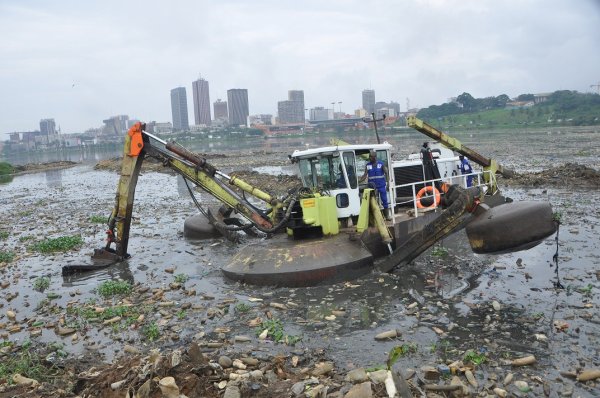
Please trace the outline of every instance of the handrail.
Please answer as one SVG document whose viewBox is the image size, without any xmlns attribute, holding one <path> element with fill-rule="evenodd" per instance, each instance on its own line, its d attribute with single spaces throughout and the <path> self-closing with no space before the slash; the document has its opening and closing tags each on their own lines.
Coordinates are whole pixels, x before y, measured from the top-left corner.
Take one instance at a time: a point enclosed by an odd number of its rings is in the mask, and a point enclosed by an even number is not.
<svg viewBox="0 0 600 398">
<path fill-rule="evenodd" d="M 488 186 L 485 177 L 486 173 L 490 175 L 489 178 L 495 179 L 495 176 L 491 170 L 485 170 L 481 171 L 476 171 L 468 174 L 464 174 L 441 178 L 408 183 L 394 186 L 394 191 L 400 188 L 411 187 L 412 193 L 412 199 L 407 201 L 393 202 L 397 205 L 406 204 L 412 202 L 413 204 L 414 214 L 415 218 L 419 216 L 417 204 L 417 193 L 416 186 L 419 185 L 430 186 L 435 187 L 435 183 L 440 182 L 452 184 L 456 184 L 462 181 L 464 186 L 466 183 L 466 177 L 471 176 L 476 177 L 477 181 L 472 185 L 475 187 Z M 434 209 L 437 209 L 438 205 L 434 202 Z"/>
</svg>

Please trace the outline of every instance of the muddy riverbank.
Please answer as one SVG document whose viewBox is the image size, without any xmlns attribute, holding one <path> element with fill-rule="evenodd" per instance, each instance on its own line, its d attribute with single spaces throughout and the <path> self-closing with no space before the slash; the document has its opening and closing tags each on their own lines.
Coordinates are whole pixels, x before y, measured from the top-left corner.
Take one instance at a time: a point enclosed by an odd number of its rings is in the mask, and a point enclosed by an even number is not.
<svg viewBox="0 0 600 398">
<path fill-rule="evenodd" d="M 391 352 L 398 353 L 394 369 L 405 377 L 411 395 L 445 396 L 451 393 L 433 390 L 454 383 L 474 394 L 529 396 L 598 396 L 599 380 L 578 380 L 600 367 L 600 253 L 596 246 L 600 224 L 598 173 L 592 166 L 566 163 L 521 174 L 517 179 L 501 181 L 507 194 L 517 200 L 548 200 L 561 218 L 557 266 L 553 260 L 557 247 L 553 236 L 531 250 L 498 256 L 473 255 L 462 231 L 450 237 L 423 254 L 411 266 L 387 275 L 374 273 L 348 283 L 299 289 L 260 288 L 229 282 L 219 270 L 241 247 L 219 238 L 196 242 L 182 237 L 183 220 L 195 213 L 184 184 L 175 176 L 146 169 L 138 182 L 130 247 L 131 259 L 125 264 L 77 277 L 61 277 L 61 266 L 85 260 L 93 248 L 103 245 L 105 219 L 113 204 L 119 168 L 97 169 L 85 165 L 20 176 L 0 187 L 3 201 L 0 210 L 4 221 L 0 250 L 13 253 L 11 260 L 0 265 L 0 328 L 2 364 L 24 359 L 25 353 L 42 354 L 40 363 L 26 362 L 51 371 L 27 374 L 42 383 L 36 387 L 10 382 L 0 371 L 1 396 L 126 396 L 161 396 L 159 382 L 170 375 L 185 396 L 228 397 L 333 397 L 386 396 L 384 368 Z M 229 173 L 240 172 L 249 182 L 278 192 L 297 182 L 293 176 L 265 174 L 261 166 L 280 171 L 288 165 L 281 154 L 244 152 L 212 158 L 212 162 Z M 66 252 L 41 252 L 35 248 L 46 239 L 78 235 L 83 242 Z M 199 192 L 202 203 L 215 204 L 210 196 Z M 119 294 L 118 283 L 124 281 L 132 288 Z M 518 359 L 534 356 L 533 362 L 520 367 Z M 534 162 L 545 163 L 539 155 Z"/>
</svg>

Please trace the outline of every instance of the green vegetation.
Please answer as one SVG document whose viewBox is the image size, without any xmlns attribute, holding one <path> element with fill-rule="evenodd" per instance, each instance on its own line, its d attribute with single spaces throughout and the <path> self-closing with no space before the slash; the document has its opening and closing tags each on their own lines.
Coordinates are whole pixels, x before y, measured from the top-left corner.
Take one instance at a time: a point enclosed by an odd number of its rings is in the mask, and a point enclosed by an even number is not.
<svg viewBox="0 0 600 398">
<path fill-rule="evenodd" d="M 391 370 L 395 362 L 401 357 L 407 356 L 412 353 L 416 353 L 418 348 L 417 344 L 413 343 L 405 343 L 400 346 L 396 346 L 389 352 L 387 364 L 387 370 Z"/>
<path fill-rule="evenodd" d="M 485 362 L 486 361 L 486 357 L 484 353 L 477 353 L 473 350 L 467 350 L 464 355 L 463 359 L 465 363 L 471 363 L 474 365 L 479 365 Z"/>
<path fill-rule="evenodd" d="M 6 240 L 10 235 L 8 231 L 0 231 L 0 240 Z"/>
<path fill-rule="evenodd" d="M 554 212 L 553 215 L 553 221 L 554 221 L 560 224 L 562 220 L 562 216 L 563 216 L 561 212 Z"/>
<path fill-rule="evenodd" d="M 449 252 L 447 251 L 449 250 L 444 247 L 439 245 L 433 248 L 431 252 L 431 255 L 437 257 L 443 257 L 447 256 Z"/>
<path fill-rule="evenodd" d="M 10 163 L 4 162 L 0 162 L 0 175 L 6 175 L 13 174 L 14 172 L 14 168 Z"/>
<path fill-rule="evenodd" d="M 103 224 L 107 223 L 107 217 L 98 215 L 91 215 L 89 221 L 92 223 L 99 224 Z"/>
<path fill-rule="evenodd" d="M 250 311 L 251 307 L 248 305 L 244 303 L 239 303 L 234 308 L 236 313 L 245 313 L 249 311 Z"/>
<path fill-rule="evenodd" d="M 40 382 L 49 381 L 59 372 L 59 369 L 49 362 L 44 360 L 45 356 L 31 351 L 31 343 L 25 342 L 22 346 L 18 348 L 17 352 L 3 358 L 0 362 L 0 380 L 8 381 L 11 385 L 13 383 L 12 378 L 16 373 L 26 377 L 34 379 Z"/>
<path fill-rule="evenodd" d="M 256 336 L 260 335 L 265 329 L 268 330 L 268 336 L 271 336 L 274 341 L 280 343 L 284 343 L 289 345 L 293 345 L 303 338 L 300 336 L 287 335 L 285 332 L 281 321 L 277 319 L 273 318 L 262 322 L 260 327 L 256 329 Z"/>
<path fill-rule="evenodd" d="M 174 276 L 174 280 L 176 283 L 183 284 L 189 280 L 189 276 L 185 274 L 178 274 Z"/>
<path fill-rule="evenodd" d="M 36 278 L 33 284 L 33 289 L 37 291 L 42 292 L 47 289 L 50 285 L 50 279 L 47 277 L 40 277 Z"/>
<path fill-rule="evenodd" d="M 187 314 L 188 313 L 184 310 L 181 310 L 176 313 L 177 318 L 181 320 L 185 318 Z"/>
<path fill-rule="evenodd" d="M 104 298 L 108 298 L 119 295 L 126 295 L 130 294 L 132 290 L 132 286 L 129 282 L 121 280 L 115 281 L 104 281 L 97 289 L 97 293 Z"/>
<path fill-rule="evenodd" d="M 589 284 L 585 287 L 579 287 L 575 288 L 576 291 L 581 294 L 587 297 L 591 297 L 592 293 L 593 285 L 591 284 Z"/>
<path fill-rule="evenodd" d="M 474 98 L 468 93 L 464 93 L 458 96 L 455 102 L 439 105 L 433 105 L 420 111 L 416 116 L 441 129 L 456 128 L 466 129 L 473 128 L 503 128 L 594 125 L 600 125 L 600 94 L 582 94 L 575 91 L 563 90 L 550 94 L 545 101 L 534 104 L 535 95 L 529 94 L 522 94 L 515 99 L 520 103 L 511 103 L 507 95 L 501 95 L 497 97 Z"/>
<path fill-rule="evenodd" d="M 19 238 L 19 242 L 23 242 L 34 239 L 34 236 L 30 235 L 23 235 L 25 236 L 20 236 Z"/>
<path fill-rule="evenodd" d="M 8 251 L 0 250 L 0 263 L 9 263 L 13 260 L 15 256 L 14 252 L 10 251 Z"/>
<path fill-rule="evenodd" d="M 34 244 L 30 247 L 35 251 L 43 253 L 64 252 L 72 249 L 84 243 L 83 239 L 79 236 L 65 236 L 63 237 L 48 239 L 42 241 Z"/>
<path fill-rule="evenodd" d="M 73 324 L 81 324 L 82 321 L 89 322 L 101 322 L 121 316 L 122 320 L 116 324 L 118 328 L 130 326 L 136 322 L 141 312 L 148 311 L 148 308 L 135 306 L 127 306 L 124 305 L 120 306 L 108 307 L 99 312 L 93 307 L 88 306 L 82 307 L 67 307 L 67 314 L 76 317 L 70 322 Z"/>
<path fill-rule="evenodd" d="M 433 354 L 438 353 L 438 354 L 444 361 L 448 359 L 451 356 L 449 355 L 455 353 L 457 348 L 453 348 L 451 344 L 448 340 L 442 340 L 438 343 L 433 342 L 430 348 L 430 352 Z"/>
<path fill-rule="evenodd" d="M 142 328 L 142 333 L 146 339 L 150 341 L 154 341 L 160 338 L 160 332 L 156 323 L 155 322 L 151 322 L 151 323 L 147 325 Z"/>
</svg>

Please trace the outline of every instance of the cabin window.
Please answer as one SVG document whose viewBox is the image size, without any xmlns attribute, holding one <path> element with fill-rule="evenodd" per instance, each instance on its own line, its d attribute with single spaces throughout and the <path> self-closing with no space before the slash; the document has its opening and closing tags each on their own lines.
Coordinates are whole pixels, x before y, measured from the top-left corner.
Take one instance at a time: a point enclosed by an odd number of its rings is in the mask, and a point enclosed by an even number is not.
<svg viewBox="0 0 600 398">
<path fill-rule="evenodd" d="M 350 188 L 355 189 L 358 187 L 356 171 L 355 156 L 353 152 L 344 152 L 342 156 L 343 156 L 343 162 L 345 166 L 346 170 L 347 177 L 350 184 Z"/>
<path fill-rule="evenodd" d="M 338 185 L 339 173 L 341 161 L 339 156 L 327 155 L 321 155 L 313 158 L 307 158 L 299 160 L 299 167 L 302 181 L 304 186 L 316 189 L 322 189 L 327 190 L 340 188 Z M 342 178 L 343 183 L 345 188 L 345 180 Z"/>
<path fill-rule="evenodd" d="M 337 208 L 345 208 L 349 206 L 349 198 L 347 193 L 343 193 L 336 195 L 336 202 Z"/>
</svg>

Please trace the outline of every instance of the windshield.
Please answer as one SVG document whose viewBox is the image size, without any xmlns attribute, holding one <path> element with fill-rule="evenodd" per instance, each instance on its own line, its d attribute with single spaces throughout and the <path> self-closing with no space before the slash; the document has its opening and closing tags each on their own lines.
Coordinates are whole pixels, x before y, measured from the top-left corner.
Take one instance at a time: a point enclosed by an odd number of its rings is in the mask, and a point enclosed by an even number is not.
<svg viewBox="0 0 600 398">
<path fill-rule="evenodd" d="M 343 184 L 342 188 L 346 186 L 344 177 L 340 172 L 340 166 L 341 162 L 338 154 L 333 155 L 320 155 L 313 158 L 306 158 L 299 161 L 300 176 L 305 187 L 320 189 L 326 189 L 324 190 L 340 188 L 339 184 Z"/>
</svg>

